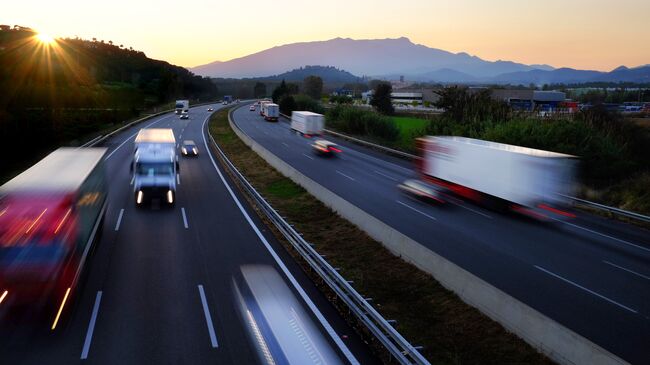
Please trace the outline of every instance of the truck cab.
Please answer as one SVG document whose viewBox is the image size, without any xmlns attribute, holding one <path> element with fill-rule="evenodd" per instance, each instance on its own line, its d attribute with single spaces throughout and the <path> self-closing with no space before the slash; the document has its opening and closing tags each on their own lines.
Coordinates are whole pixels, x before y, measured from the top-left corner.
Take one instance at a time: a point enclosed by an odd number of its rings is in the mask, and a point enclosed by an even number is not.
<svg viewBox="0 0 650 365">
<path fill-rule="evenodd" d="M 177 157 L 174 147 L 163 144 L 152 143 L 138 148 L 135 153 L 132 169 L 133 173 L 135 202 L 138 207 L 147 202 L 151 202 L 157 200 L 169 206 L 174 206 L 176 198 L 176 175 L 179 169 Z"/>
</svg>

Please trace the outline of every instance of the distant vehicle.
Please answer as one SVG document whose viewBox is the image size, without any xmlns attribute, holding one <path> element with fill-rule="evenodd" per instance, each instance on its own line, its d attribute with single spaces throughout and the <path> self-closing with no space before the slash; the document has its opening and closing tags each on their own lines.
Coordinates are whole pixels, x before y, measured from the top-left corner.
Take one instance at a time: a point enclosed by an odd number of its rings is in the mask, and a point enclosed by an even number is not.
<svg viewBox="0 0 650 365">
<path fill-rule="evenodd" d="M 175 205 L 176 189 L 176 175 L 179 169 L 178 159 L 176 155 L 176 142 L 172 129 L 154 128 L 150 129 L 141 129 L 136 137 L 134 145 L 134 159 L 132 165 L 134 193 L 136 206 L 141 206 L 144 202 L 158 200 L 171 206 Z"/>
<path fill-rule="evenodd" d="M 312 145 L 312 148 L 314 152 L 320 155 L 327 156 L 332 156 L 343 151 L 334 143 L 323 139 L 316 139 Z"/>
<path fill-rule="evenodd" d="M 184 112 L 189 112 L 189 100 L 177 100 L 175 106 L 175 114 L 180 114 Z"/>
<path fill-rule="evenodd" d="M 189 118 L 189 113 L 185 112 L 184 112 L 180 115 L 179 119 L 184 120 L 190 119 Z"/>
<path fill-rule="evenodd" d="M 462 137 L 426 137 L 416 140 L 423 158 L 419 161 L 419 169 L 426 181 L 437 185 L 465 198 L 502 209 L 506 208 L 541 220 L 570 218 L 575 215 L 564 210 L 569 204 L 567 197 L 573 195 L 573 181 L 575 174 L 576 161 L 574 156 L 546 151 Z"/>
<path fill-rule="evenodd" d="M 428 183 L 424 181 L 413 179 L 409 179 L 398 185 L 398 188 L 403 192 L 407 194 L 423 200 L 439 203 L 444 203 L 443 195 L 442 190 L 439 186 Z"/>
<path fill-rule="evenodd" d="M 273 102 L 268 100 L 263 100 L 261 101 L 260 102 L 260 108 L 259 112 L 261 116 L 264 116 L 263 111 L 264 111 L 264 107 L 267 103 L 268 104 Z"/>
<path fill-rule="evenodd" d="M 206 109 L 208 110 L 206 111 L 211 112 L 215 110 L 211 107 L 210 107 Z"/>
<path fill-rule="evenodd" d="M 9 305 L 29 305 L 32 309 L 46 314 L 51 328 L 55 330 L 61 313 L 75 291 L 95 239 L 101 229 L 107 203 L 107 185 L 104 168 L 105 148 L 59 148 L 30 168 L 0 187 L 0 296 L 4 297 L 0 302 L 0 310 Z"/>
<path fill-rule="evenodd" d="M 183 156 L 198 156 L 198 149 L 194 141 L 190 140 L 184 140 L 182 144 L 181 151 Z"/>
<path fill-rule="evenodd" d="M 279 115 L 279 106 L 278 104 L 270 103 L 264 103 L 262 109 L 262 116 L 263 114 L 265 120 L 268 121 L 278 121 Z"/>
<path fill-rule="evenodd" d="M 253 104 L 249 107 L 249 111 L 255 111 L 256 109 L 255 105 Z"/>
<path fill-rule="evenodd" d="M 230 95 L 225 95 L 223 98 L 223 102 L 226 104 L 230 104 L 233 100 L 233 97 Z"/>
<path fill-rule="evenodd" d="M 304 135 L 321 135 L 324 128 L 324 117 L 323 115 L 307 111 L 293 111 L 291 118 L 291 129 Z"/>
</svg>

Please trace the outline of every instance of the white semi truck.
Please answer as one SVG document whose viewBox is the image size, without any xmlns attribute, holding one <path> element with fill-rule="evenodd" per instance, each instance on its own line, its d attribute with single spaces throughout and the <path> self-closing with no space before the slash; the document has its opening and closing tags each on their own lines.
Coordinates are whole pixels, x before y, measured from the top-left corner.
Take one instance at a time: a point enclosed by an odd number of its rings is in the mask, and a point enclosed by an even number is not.
<svg viewBox="0 0 650 365">
<path fill-rule="evenodd" d="M 189 111 L 189 100 L 177 100 L 175 106 L 175 114 L 188 113 Z"/>
<path fill-rule="evenodd" d="M 270 103 L 264 103 L 262 106 L 262 114 L 265 120 L 268 121 L 278 121 L 279 115 L 279 106 L 278 104 Z"/>
<path fill-rule="evenodd" d="M 134 193 L 136 206 L 140 206 L 144 203 L 157 200 L 170 206 L 175 205 L 176 193 L 176 178 L 179 168 L 178 159 L 176 151 L 176 141 L 172 129 L 164 128 L 152 128 L 150 129 L 141 129 L 136 137 L 134 145 L 134 157 L 132 165 Z"/>
<path fill-rule="evenodd" d="M 324 128 L 324 116 L 320 114 L 307 111 L 293 111 L 291 117 L 291 129 L 304 135 L 321 135 Z"/>
<path fill-rule="evenodd" d="M 464 197 L 478 201 L 494 203 L 537 218 L 564 218 L 574 216 L 563 209 L 569 204 L 567 196 L 573 196 L 576 158 L 570 155 L 469 138 L 444 136 L 446 137 L 427 137 L 418 139 L 418 146 L 421 152 L 421 158 L 419 162 L 419 169 L 424 179 Z"/>
</svg>

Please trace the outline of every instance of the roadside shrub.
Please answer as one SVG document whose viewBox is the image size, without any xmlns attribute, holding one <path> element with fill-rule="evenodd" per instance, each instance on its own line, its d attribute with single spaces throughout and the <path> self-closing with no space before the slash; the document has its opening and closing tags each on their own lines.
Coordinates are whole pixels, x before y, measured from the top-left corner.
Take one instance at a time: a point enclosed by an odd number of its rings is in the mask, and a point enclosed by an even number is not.
<svg viewBox="0 0 650 365">
<path fill-rule="evenodd" d="M 372 111 L 357 108 L 349 106 L 338 105 L 327 111 L 327 123 L 334 128 L 344 132 L 359 135 L 367 135 L 383 139 L 389 141 L 394 141 L 398 139 L 399 135 L 399 130 L 390 117 L 384 116 Z"/>
<path fill-rule="evenodd" d="M 280 112 L 287 115 L 291 115 L 291 111 L 296 110 L 296 103 L 294 97 L 291 95 L 286 95 L 280 99 L 279 106 Z"/>
<path fill-rule="evenodd" d="M 321 114 L 325 113 L 323 108 L 318 101 L 308 96 L 303 94 L 293 96 L 296 106 L 294 110 L 298 110 L 309 111 Z"/>
</svg>

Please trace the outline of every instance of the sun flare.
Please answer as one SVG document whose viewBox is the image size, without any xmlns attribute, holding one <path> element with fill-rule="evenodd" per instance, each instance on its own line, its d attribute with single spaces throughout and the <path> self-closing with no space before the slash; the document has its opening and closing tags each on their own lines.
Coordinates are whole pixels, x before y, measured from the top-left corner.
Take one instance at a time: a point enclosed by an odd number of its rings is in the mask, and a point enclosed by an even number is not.
<svg viewBox="0 0 650 365">
<path fill-rule="evenodd" d="M 36 37 L 41 43 L 48 44 L 52 44 L 55 40 L 53 37 L 48 34 L 44 33 L 38 33 Z"/>
</svg>

